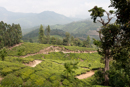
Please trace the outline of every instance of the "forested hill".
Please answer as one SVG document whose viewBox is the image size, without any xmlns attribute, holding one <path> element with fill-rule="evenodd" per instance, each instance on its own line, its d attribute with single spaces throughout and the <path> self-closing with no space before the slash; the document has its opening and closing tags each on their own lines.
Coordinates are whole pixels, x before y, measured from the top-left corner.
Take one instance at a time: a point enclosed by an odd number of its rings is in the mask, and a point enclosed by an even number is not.
<svg viewBox="0 0 130 87">
<path fill-rule="evenodd" d="M 64 25 L 57 25 L 51 26 L 51 29 L 60 29 L 65 31 L 68 32 L 75 34 L 83 34 L 91 35 L 95 35 L 99 34 L 96 32 L 97 28 L 99 28 L 101 25 L 98 23 L 94 24 L 92 21 L 88 20 L 84 20 L 82 21 L 74 22 Z"/>
<path fill-rule="evenodd" d="M 97 22 L 98 23 L 92 23 L 94 22 L 89 19 L 87 19 L 85 20 L 79 21 L 70 23 L 68 24 L 62 25 L 56 24 L 58 25 L 51 26 L 51 29 L 60 29 L 65 31 L 68 32 L 75 34 L 83 34 L 91 35 L 95 35 L 99 34 L 96 32 L 99 27 L 100 29 L 101 25 L 101 24 Z M 111 21 L 111 23 L 114 23 L 116 19 L 114 17 Z M 106 21 L 107 19 L 106 15 L 105 17 L 104 15 L 103 20 Z"/>
<path fill-rule="evenodd" d="M 3 21 L 9 24 L 15 23 L 16 24 L 20 23 L 19 24 L 21 25 L 22 29 L 30 28 L 36 26 L 38 26 L 40 24 L 49 25 L 60 24 L 64 24 L 69 23 L 73 21 L 78 20 L 76 19 L 70 18 L 60 14 L 56 13 L 52 11 L 46 11 L 39 13 L 18 13 L 9 11 L 2 7 L 0 7 L 0 21 Z"/>
<path fill-rule="evenodd" d="M 94 24 L 93 22 L 88 20 L 84 20 L 84 21 L 73 22 L 68 24 L 62 25 L 59 24 L 55 25 L 49 27 L 51 27 L 51 31 L 50 34 L 53 35 L 58 35 L 62 37 L 65 36 L 65 32 L 68 32 L 75 37 L 77 37 L 81 39 L 85 39 L 89 34 L 91 38 L 92 37 L 95 38 L 99 37 L 96 35 L 98 35 L 97 30 L 101 25 L 97 23 Z M 30 28 L 29 30 L 34 30 L 24 35 L 23 38 L 33 38 L 38 37 L 39 27 L 41 26 L 36 26 L 38 27 L 33 27 L 32 29 Z M 44 28 L 45 30 L 45 25 Z"/>
<path fill-rule="evenodd" d="M 39 29 L 35 29 L 37 30 L 34 30 L 23 36 L 22 38 L 24 41 L 28 41 L 30 39 L 34 39 L 32 40 L 37 41 L 39 33 Z M 60 38 L 65 37 L 65 31 L 57 29 L 54 29 L 50 31 L 50 35 L 55 35 L 59 37 L 60 37 L 59 40 Z M 47 32 L 46 31 L 45 29 L 45 36 Z"/>
<path fill-rule="evenodd" d="M 37 37 L 39 34 L 39 29 L 35 29 L 37 30 L 34 30 L 27 34 L 22 37 L 32 38 Z M 65 35 L 65 31 L 57 29 L 53 29 L 52 31 L 51 29 L 50 35 L 58 35 L 64 37 Z M 45 31 L 45 36 L 46 34 L 46 29 Z"/>
</svg>

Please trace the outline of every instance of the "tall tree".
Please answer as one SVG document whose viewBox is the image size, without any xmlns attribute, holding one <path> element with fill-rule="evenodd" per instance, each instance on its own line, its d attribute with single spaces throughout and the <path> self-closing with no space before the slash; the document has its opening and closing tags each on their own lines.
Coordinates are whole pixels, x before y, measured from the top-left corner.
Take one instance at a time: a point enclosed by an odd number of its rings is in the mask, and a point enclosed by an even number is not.
<svg viewBox="0 0 130 87">
<path fill-rule="evenodd" d="M 116 62 L 113 63 L 114 70 L 111 70 L 110 74 L 113 74 L 109 77 L 111 77 L 110 79 L 111 81 L 112 79 L 111 84 L 113 87 L 115 86 L 122 87 L 130 87 L 130 60 L 130 0 L 111 0 L 111 4 L 110 7 L 112 7 L 116 8 L 116 12 L 115 12 L 117 19 L 117 23 L 121 25 L 119 29 L 121 30 L 119 31 L 121 31 L 119 35 L 120 37 L 118 41 L 117 42 L 119 43 L 115 49 L 112 49 L 113 54 L 113 58 Z M 116 79 L 118 80 L 115 80 Z"/>
<path fill-rule="evenodd" d="M 67 31 L 65 35 L 67 36 L 63 39 L 63 45 L 69 45 L 69 43 L 70 33 L 68 32 Z"/>
<path fill-rule="evenodd" d="M 39 42 L 43 44 L 44 42 L 44 30 L 42 25 L 40 25 L 39 32 Z"/>
<path fill-rule="evenodd" d="M 47 31 L 47 44 L 49 44 L 50 40 L 50 26 L 48 25 L 46 29 Z"/>
<path fill-rule="evenodd" d="M 98 50 L 98 52 L 104 56 L 105 62 L 105 85 L 108 85 L 109 83 L 109 78 L 107 73 L 106 75 L 106 71 L 110 70 L 109 69 L 109 63 L 110 55 L 109 57 L 110 53 L 110 48 L 112 47 L 108 44 L 110 40 L 110 38 L 108 38 L 107 34 L 108 30 L 106 33 L 107 25 L 109 24 L 113 17 L 110 17 L 111 13 L 112 15 L 114 11 L 110 10 L 109 12 L 106 11 L 100 7 L 95 6 L 95 7 L 89 10 L 90 13 L 91 11 L 91 15 L 94 22 L 96 23 L 96 21 L 97 17 L 101 18 L 99 19 L 101 20 L 97 20 L 99 22 L 103 25 L 102 29 L 101 29 L 97 32 L 99 32 L 99 35 L 100 41 L 95 40 L 95 45 L 97 45 L 103 49 L 104 50 Z M 104 11 L 107 15 L 108 20 L 109 21 L 105 22 L 102 17 L 104 16 Z M 103 34 L 103 38 L 102 36 Z"/>
</svg>

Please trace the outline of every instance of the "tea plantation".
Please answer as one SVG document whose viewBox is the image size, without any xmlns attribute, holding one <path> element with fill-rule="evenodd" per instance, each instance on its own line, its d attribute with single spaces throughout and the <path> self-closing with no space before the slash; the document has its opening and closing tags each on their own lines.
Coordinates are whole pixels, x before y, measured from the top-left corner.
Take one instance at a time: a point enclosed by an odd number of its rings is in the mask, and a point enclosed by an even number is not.
<svg viewBox="0 0 130 87">
<path fill-rule="evenodd" d="M 100 63 L 100 56 L 97 52 L 95 53 L 67 53 L 65 54 L 61 52 L 51 52 L 47 54 L 38 54 L 24 58 L 23 58 L 17 54 L 19 49 L 22 47 L 24 49 L 21 55 L 25 55 L 39 52 L 42 49 L 49 47 L 50 45 L 45 44 L 29 43 L 24 43 L 21 45 L 13 48 L 13 49 L 6 51 L 8 52 L 8 56 L 6 56 L 4 61 L 3 62 L 0 58 L 0 77 L 3 78 L 0 83 L 0 87 L 102 87 L 98 85 L 95 85 L 95 80 L 94 76 L 90 77 L 86 79 L 79 80 L 79 79 L 75 77 L 77 76 L 90 71 L 93 70 L 95 70 L 95 72 L 100 68 L 104 67 L 104 64 Z M 68 73 L 64 65 L 64 64 L 69 63 L 67 64 L 75 64 L 76 61 L 77 63 L 77 69 L 70 69 L 75 66 L 73 65 L 70 66 L 72 67 L 68 69 L 72 70 L 72 73 Z M 41 60 L 42 62 L 34 67 L 24 65 L 31 62 L 35 60 Z M 81 48 L 79 46 L 79 50 L 91 51 L 92 49 L 87 48 L 89 49 Z M 66 48 L 74 50 L 75 47 L 71 47 L 67 46 Z"/>
</svg>

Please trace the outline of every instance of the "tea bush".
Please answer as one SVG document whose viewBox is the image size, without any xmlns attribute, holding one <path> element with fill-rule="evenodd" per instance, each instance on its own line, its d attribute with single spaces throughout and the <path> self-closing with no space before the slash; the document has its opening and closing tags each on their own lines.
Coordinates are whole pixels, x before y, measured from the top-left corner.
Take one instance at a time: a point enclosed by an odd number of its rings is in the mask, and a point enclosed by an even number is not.
<svg viewBox="0 0 130 87">
<path fill-rule="evenodd" d="M 18 87 L 18 86 L 23 84 L 23 82 L 21 78 L 19 77 L 14 76 L 16 75 L 10 74 L 8 75 L 1 81 L 1 85 L 5 87 L 5 86 Z"/>
</svg>

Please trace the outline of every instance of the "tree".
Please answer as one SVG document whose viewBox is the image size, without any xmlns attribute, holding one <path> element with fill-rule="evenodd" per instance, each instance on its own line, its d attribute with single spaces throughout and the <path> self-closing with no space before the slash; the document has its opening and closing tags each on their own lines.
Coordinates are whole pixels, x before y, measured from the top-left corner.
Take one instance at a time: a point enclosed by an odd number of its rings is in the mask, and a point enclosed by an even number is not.
<svg viewBox="0 0 130 87">
<path fill-rule="evenodd" d="M 84 41 L 83 42 L 83 47 L 91 47 L 91 40 L 89 36 L 90 35 L 88 35 L 86 40 Z"/>
<path fill-rule="evenodd" d="M 69 43 L 70 33 L 66 32 L 65 36 L 66 34 L 66 36 L 63 40 L 63 45 L 69 45 Z"/>
<path fill-rule="evenodd" d="M 58 38 L 56 38 L 56 44 L 58 45 L 62 45 L 63 43 L 63 41 Z"/>
<path fill-rule="evenodd" d="M 83 41 L 79 40 L 79 38 L 75 38 L 74 41 L 74 45 L 76 46 L 80 46 L 81 47 L 82 46 L 82 42 Z"/>
<path fill-rule="evenodd" d="M 51 37 L 51 42 L 50 40 L 51 44 L 56 44 L 56 38 L 55 37 Z"/>
<path fill-rule="evenodd" d="M 30 37 L 29 42 L 32 43 L 33 43 L 33 41 Z"/>
<path fill-rule="evenodd" d="M 44 30 L 42 25 L 40 25 L 39 32 L 39 42 L 43 44 L 44 42 Z"/>
<path fill-rule="evenodd" d="M 47 44 L 49 44 L 50 38 L 50 26 L 48 25 L 46 29 L 47 31 Z"/>
<path fill-rule="evenodd" d="M 71 42 L 75 41 L 74 40 L 74 37 L 72 35 L 71 37 Z"/>
<path fill-rule="evenodd" d="M 112 68 L 109 73 L 110 73 L 110 78 L 111 82 L 110 82 L 112 86 L 129 87 L 130 87 L 130 78 L 129 80 L 130 76 L 130 37 L 129 39 L 130 35 L 130 0 L 111 0 L 111 4 L 110 7 L 113 7 L 117 9 L 115 13 L 117 18 L 117 23 L 121 25 L 119 29 L 120 29 L 119 37 L 117 43 L 118 41 L 118 46 L 117 44 L 116 48 L 112 49 L 113 60 L 117 61 L 115 62 L 113 62 Z M 115 80 L 116 79 L 118 80 Z"/>
<path fill-rule="evenodd" d="M 71 46 L 73 46 L 74 38 L 75 37 L 71 36 Z"/>
<path fill-rule="evenodd" d="M 104 55 L 105 63 L 105 72 L 104 70 L 105 74 L 105 85 L 108 85 L 109 83 L 109 78 L 107 73 L 106 75 L 106 71 L 110 70 L 109 69 L 109 64 L 110 54 L 111 44 L 108 44 L 110 42 L 111 43 L 111 38 L 108 37 L 110 37 L 107 30 L 110 30 L 110 34 L 111 32 L 111 27 L 109 26 L 107 26 L 110 22 L 113 17 L 110 17 L 111 13 L 112 15 L 114 11 L 110 10 L 109 13 L 100 7 L 95 6 L 95 7 L 89 10 L 89 12 L 92 12 L 91 15 L 94 22 L 95 23 L 96 23 L 97 16 L 98 18 L 99 16 L 100 20 L 97 20 L 99 22 L 104 26 L 101 27 L 103 28 L 98 31 L 99 33 L 99 35 L 100 41 L 96 40 L 94 40 L 95 42 L 94 41 L 95 45 L 96 45 L 102 48 L 102 50 L 99 50 L 98 48 L 99 55 L 100 53 L 103 57 Z M 104 15 L 104 11 L 107 15 L 108 20 L 106 23 L 102 18 Z M 102 36 L 103 34 L 103 38 Z"/>
<path fill-rule="evenodd" d="M 0 56 L 2 59 L 3 62 L 5 60 L 5 56 L 7 56 L 7 52 L 5 46 L 4 48 L 0 50 Z"/>
<path fill-rule="evenodd" d="M 0 49 L 4 47 L 4 42 L 1 36 L 0 37 Z"/>
</svg>

